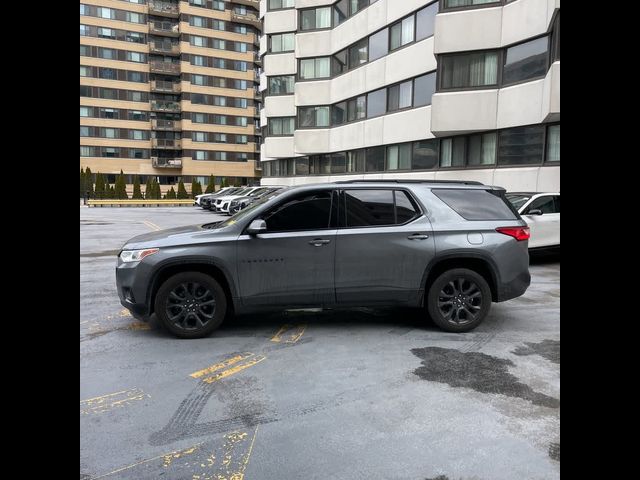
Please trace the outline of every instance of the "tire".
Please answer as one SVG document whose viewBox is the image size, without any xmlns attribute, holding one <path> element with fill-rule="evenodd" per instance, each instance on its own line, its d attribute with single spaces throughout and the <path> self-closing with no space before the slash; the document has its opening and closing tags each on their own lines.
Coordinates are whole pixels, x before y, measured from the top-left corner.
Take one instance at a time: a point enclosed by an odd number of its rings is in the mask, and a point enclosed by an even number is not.
<svg viewBox="0 0 640 480">
<path fill-rule="evenodd" d="M 463 268 L 456 268 L 445 272 L 438 276 L 430 286 L 427 297 L 427 310 L 432 320 L 442 329 L 449 332 L 467 332 L 478 326 L 484 319 L 490 310 L 492 298 L 489 286 L 485 279 L 475 271 Z"/>
<path fill-rule="evenodd" d="M 161 325 L 178 338 L 192 339 L 205 337 L 212 333 L 223 321 L 227 312 L 227 300 L 224 291 L 218 282 L 210 276 L 199 272 L 184 272 L 175 275 L 166 280 L 158 290 L 155 301 L 155 312 Z"/>
</svg>

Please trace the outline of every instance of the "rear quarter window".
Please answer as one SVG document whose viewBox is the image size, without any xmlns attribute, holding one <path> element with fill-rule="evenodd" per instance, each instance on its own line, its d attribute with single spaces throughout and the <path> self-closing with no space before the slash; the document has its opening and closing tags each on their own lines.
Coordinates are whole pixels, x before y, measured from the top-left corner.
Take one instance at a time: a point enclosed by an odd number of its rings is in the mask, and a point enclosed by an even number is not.
<svg viewBox="0 0 640 480">
<path fill-rule="evenodd" d="M 432 192 L 445 203 L 460 215 L 467 220 L 518 220 L 517 215 L 502 193 L 498 191 L 467 189 L 433 189 Z"/>
</svg>

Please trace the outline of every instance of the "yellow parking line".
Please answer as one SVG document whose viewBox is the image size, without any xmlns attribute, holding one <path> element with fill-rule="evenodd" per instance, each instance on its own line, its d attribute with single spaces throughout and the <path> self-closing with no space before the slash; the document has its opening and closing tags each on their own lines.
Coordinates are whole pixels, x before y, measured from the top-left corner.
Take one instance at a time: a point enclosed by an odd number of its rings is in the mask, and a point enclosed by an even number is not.
<svg viewBox="0 0 640 480">
<path fill-rule="evenodd" d="M 205 378 L 202 381 L 209 384 L 227 377 L 245 369 L 255 365 L 266 359 L 266 357 L 261 355 L 254 360 L 249 361 L 223 371 L 213 376 Z"/>
<path fill-rule="evenodd" d="M 172 458 L 179 458 L 182 456 L 193 453 L 197 449 L 205 442 L 201 442 L 187 449 L 175 451 L 165 454 L 159 455 L 155 457 L 138 462 L 115 470 L 97 477 L 92 477 L 92 480 L 95 480 L 109 476 L 120 472 L 158 459 L 163 458 L 167 461 L 167 457 Z M 170 460 L 169 462 L 166 466 L 172 462 Z"/>
<path fill-rule="evenodd" d="M 143 223 L 147 226 L 153 230 L 158 231 L 162 229 L 159 226 L 152 222 L 147 220 L 143 220 Z"/>
<path fill-rule="evenodd" d="M 209 374 L 227 367 L 247 358 L 255 355 L 251 352 L 247 352 L 230 358 L 193 373 L 189 375 L 194 378 L 199 378 L 205 375 Z"/>
<path fill-rule="evenodd" d="M 134 401 L 139 401 L 151 396 L 145 393 L 144 393 L 142 389 L 135 387 L 134 388 L 114 393 L 88 399 L 80 401 L 80 414 L 84 415 L 89 414 L 102 413 L 116 407 L 126 406 Z"/>
<path fill-rule="evenodd" d="M 287 332 L 292 331 L 292 332 L 284 341 L 284 343 L 296 343 L 301 337 L 305 331 L 307 326 L 306 324 L 301 324 L 296 326 L 287 324 L 284 324 L 279 330 L 271 339 L 271 342 L 277 343 L 281 343 L 283 340 L 282 335 Z"/>
</svg>

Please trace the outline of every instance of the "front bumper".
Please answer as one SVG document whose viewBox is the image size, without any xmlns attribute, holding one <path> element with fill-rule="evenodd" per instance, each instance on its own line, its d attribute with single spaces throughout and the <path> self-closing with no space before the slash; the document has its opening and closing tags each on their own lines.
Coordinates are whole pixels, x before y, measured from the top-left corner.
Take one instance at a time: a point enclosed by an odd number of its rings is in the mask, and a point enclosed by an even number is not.
<svg viewBox="0 0 640 480">
<path fill-rule="evenodd" d="M 151 268 L 143 262 L 122 263 L 118 259 L 118 264 L 116 268 L 116 286 L 121 305 L 128 309 L 136 319 L 147 321 L 151 312 L 148 303 L 148 280 L 151 274 Z"/>
</svg>

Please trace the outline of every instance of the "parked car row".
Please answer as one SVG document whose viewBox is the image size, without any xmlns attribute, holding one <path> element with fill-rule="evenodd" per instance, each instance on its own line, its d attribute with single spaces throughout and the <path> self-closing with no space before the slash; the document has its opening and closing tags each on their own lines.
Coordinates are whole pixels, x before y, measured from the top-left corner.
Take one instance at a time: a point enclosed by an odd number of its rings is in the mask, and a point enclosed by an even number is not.
<svg viewBox="0 0 640 480">
<path fill-rule="evenodd" d="M 195 200 L 195 204 L 204 209 L 210 210 L 213 212 L 232 215 L 240 211 L 250 205 L 257 200 L 269 198 L 282 190 L 282 187 L 226 187 L 213 194 L 208 194 L 198 195 Z"/>
</svg>

